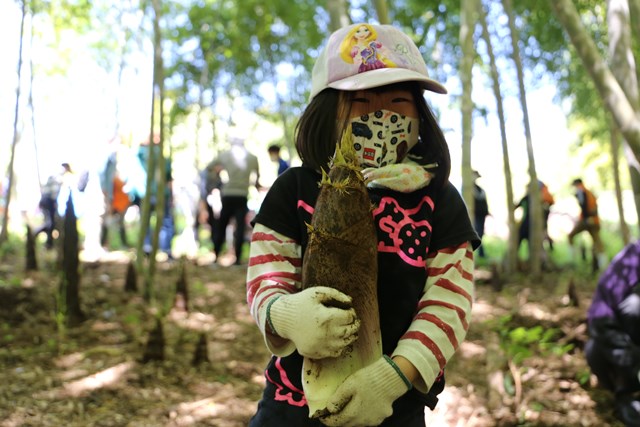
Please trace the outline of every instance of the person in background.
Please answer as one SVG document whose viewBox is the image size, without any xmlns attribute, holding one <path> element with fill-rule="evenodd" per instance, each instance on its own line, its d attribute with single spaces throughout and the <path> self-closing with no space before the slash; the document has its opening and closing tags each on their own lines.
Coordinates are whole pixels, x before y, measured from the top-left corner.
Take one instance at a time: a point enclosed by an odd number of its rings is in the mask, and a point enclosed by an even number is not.
<svg viewBox="0 0 640 427">
<path fill-rule="evenodd" d="M 478 171 L 474 170 L 472 171 L 474 182 L 473 186 L 474 206 L 474 228 L 480 239 L 482 240 L 484 233 L 486 217 L 490 214 L 489 213 L 487 198 L 485 190 L 477 184 L 477 179 L 481 177 Z M 484 258 L 485 256 L 484 245 L 481 244 L 478 250 L 478 257 Z"/>
<path fill-rule="evenodd" d="M 640 368 L 640 240 L 628 245 L 615 256 L 600 278 L 587 315 L 589 339 L 585 346 L 585 355 L 592 372 L 598 379 L 599 385 L 612 392 L 615 397 L 616 416 L 627 426 L 640 426 L 640 399 L 637 395 L 640 390 L 639 374 Z"/>
<path fill-rule="evenodd" d="M 88 174 L 83 170 L 78 173 L 72 169 L 70 164 L 65 162 L 61 164 L 62 168 L 61 177 L 61 184 L 57 199 L 57 213 L 60 218 L 64 218 L 67 212 L 68 202 L 71 201 L 73 206 L 75 217 L 79 218 L 83 215 L 84 209 L 84 191 L 88 182 Z"/>
<path fill-rule="evenodd" d="M 139 163 L 146 173 L 150 173 L 147 169 L 149 156 L 154 154 L 155 160 L 156 170 L 149 189 L 150 193 L 150 198 L 151 212 L 156 212 L 156 216 L 160 208 L 164 211 L 159 236 L 158 249 L 166 254 L 169 260 L 173 260 L 172 249 L 172 244 L 175 233 L 173 191 L 173 183 L 172 166 L 170 157 L 165 158 L 165 172 L 166 186 L 164 192 L 164 206 L 158 206 L 158 183 L 160 182 L 159 169 L 157 168 L 160 156 L 164 156 L 164 153 L 160 152 L 160 145 L 156 142 L 151 146 L 147 139 L 139 146 L 137 155 Z M 144 239 L 143 251 L 148 255 L 151 250 L 151 228 L 149 227 Z"/>
<path fill-rule="evenodd" d="M 551 206 L 555 203 L 555 199 L 548 187 L 545 183 L 539 180 L 538 182 L 540 187 L 541 195 L 540 194 L 543 212 L 543 224 L 544 240 L 548 241 L 549 250 L 553 252 L 553 245 L 554 243 L 548 232 L 548 222 L 551 211 Z"/>
<path fill-rule="evenodd" d="M 474 248 L 480 244 L 461 196 L 449 180 L 451 163 L 448 144 L 425 98 L 425 90 L 446 94 L 444 86 L 428 77 L 425 61 L 413 41 L 401 31 L 390 25 L 353 24 L 331 34 L 312 71 L 311 98 L 297 125 L 295 143 L 303 166 L 293 167 L 278 177 L 267 194 L 255 219 L 247 278 L 247 302 L 272 356 L 265 371 L 265 389 L 250 427 L 309 426 L 425 426 L 425 406 L 433 409 L 444 386 L 444 368 L 466 335 L 469 326 L 473 297 Z M 345 131 L 353 134 L 353 148 L 367 183 L 378 238 L 377 283 L 383 356 L 347 378 L 331 397 L 322 420 L 310 419 L 301 379 L 303 357 L 322 358 L 339 356 L 357 336 L 360 320 L 350 304 L 350 297 L 328 286 L 316 286 L 303 290 L 301 280 L 302 263 L 309 237 L 308 229 L 320 190 L 321 170 L 329 170 L 329 162 Z M 329 307 L 323 301 L 340 302 Z"/>
<path fill-rule="evenodd" d="M 58 214 L 62 217 L 64 216 L 66 208 L 66 204 L 69 197 L 73 199 L 74 191 L 77 185 L 76 178 L 75 174 L 71 168 L 70 164 L 65 162 L 61 164 L 60 183 L 60 190 L 58 194 L 58 198 L 57 202 L 58 208 Z"/>
<path fill-rule="evenodd" d="M 272 162 L 276 162 L 278 165 L 278 169 L 277 174 L 280 175 L 289 168 L 289 164 L 285 160 L 281 158 L 280 153 L 281 148 L 277 145 L 270 145 L 268 148 L 269 155 Z"/>
<path fill-rule="evenodd" d="M 594 194 L 586 188 L 581 178 L 577 178 L 572 183 L 575 190 L 575 195 L 580 206 L 580 215 L 573 228 L 568 236 L 572 259 L 575 259 L 575 253 L 574 240 L 577 235 L 585 231 L 591 236 L 593 243 L 593 253 L 596 258 L 597 265 L 600 270 L 604 269 L 607 263 L 607 259 L 603 243 L 600 236 L 600 221 L 597 200 Z"/>
<path fill-rule="evenodd" d="M 215 245 L 215 235 L 219 218 L 219 210 L 217 213 L 213 203 L 221 198 L 219 194 L 222 184 L 220 173 L 221 169 L 210 162 L 201 172 L 200 177 L 200 197 L 197 222 L 196 230 L 198 230 L 200 224 L 207 224 L 210 231 L 210 240 L 213 248 Z M 196 231 L 196 239 L 198 239 L 198 232 Z"/>
<path fill-rule="evenodd" d="M 544 239 L 548 242 L 550 250 L 553 250 L 553 242 L 548 233 L 548 219 L 550 215 L 551 206 L 555 203 L 554 197 L 549 191 L 547 186 L 542 181 L 538 180 L 538 186 L 540 190 L 540 201 L 542 205 L 543 215 L 543 231 Z M 519 202 L 515 207 L 515 209 L 522 208 L 522 216 L 519 227 L 518 242 L 518 249 L 524 240 L 529 242 L 530 232 L 530 199 L 528 191 L 527 193 Z M 527 185 L 527 192 L 529 188 Z"/>
<path fill-rule="evenodd" d="M 43 213 L 44 221 L 41 227 L 34 231 L 34 236 L 36 237 L 42 233 L 46 234 L 45 248 L 52 249 L 54 244 L 54 230 L 56 229 L 57 201 L 58 196 L 62 184 L 61 175 L 51 175 L 48 178 L 44 186 L 42 187 L 41 196 L 39 203 L 39 207 Z"/>
<path fill-rule="evenodd" d="M 248 211 L 248 202 L 249 186 L 254 185 L 258 190 L 260 186 L 259 181 L 260 177 L 257 157 L 248 151 L 244 144 L 244 138 L 236 137 L 230 137 L 230 149 L 222 152 L 206 167 L 216 174 L 225 174 L 227 179 L 223 181 L 221 189 L 221 201 L 222 205 L 220 215 L 214 235 L 214 265 L 218 264 L 226 238 L 226 230 L 232 217 L 235 222 L 234 239 L 235 265 L 241 265 L 242 250 L 245 240 L 246 219 Z"/>
<path fill-rule="evenodd" d="M 131 203 L 128 195 L 124 191 L 125 183 L 117 171 L 113 178 L 111 188 L 112 186 L 111 196 L 106 207 L 107 211 L 102 225 L 101 242 L 102 246 L 108 246 L 108 232 L 110 223 L 116 223 L 122 246 L 129 247 L 126 231 L 125 218 L 126 213 Z"/>
<path fill-rule="evenodd" d="M 110 143 L 111 149 L 106 158 L 106 160 L 99 172 L 100 187 L 104 198 L 105 205 L 101 223 L 100 242 L 101 246 L 106 248 L 109 244 L 109 230 L 111 225 L 115 223 L 117 226 L 122 247 L 128 247 L 129 243 L 126 234 L 126 230 L 124 218 L 127 210 L 131 204 L 130 196 L 125 192 L 126 184 L 126 178 L 123 172 L 123 166 L 118 163 L 118 148 L 119 140 L 114 139 Z"/>
</svg>

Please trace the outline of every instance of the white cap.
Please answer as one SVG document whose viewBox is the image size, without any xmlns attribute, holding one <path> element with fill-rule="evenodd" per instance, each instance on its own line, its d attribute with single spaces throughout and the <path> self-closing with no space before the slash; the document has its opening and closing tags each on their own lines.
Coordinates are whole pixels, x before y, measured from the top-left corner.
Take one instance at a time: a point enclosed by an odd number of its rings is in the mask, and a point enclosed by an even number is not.
<svg viewBox="0 0 640 427">
<path fill-rule="evenodd" d="M 395 27 L 388 25 L 360 24 L 347 26 L 332 33 L 325 47 L 317 59 L 312 72 L 312 84 L 310 100 L 323 90 L 329 88 L 352 91 L 377 87 L 400 82 L 413 81 L 419 82 L 424 89 L 439 93 L 448 93 L 444 86 L 428 77 L 427 68 L 423 58 L 414 42 L 406 35 Z"/>
</svg>

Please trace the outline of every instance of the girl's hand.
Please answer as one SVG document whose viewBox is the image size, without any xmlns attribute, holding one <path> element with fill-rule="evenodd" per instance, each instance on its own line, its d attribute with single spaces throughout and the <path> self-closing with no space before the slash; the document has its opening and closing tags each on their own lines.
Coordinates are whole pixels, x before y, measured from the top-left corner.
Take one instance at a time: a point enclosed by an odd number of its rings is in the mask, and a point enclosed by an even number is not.
<svg viewBox="0 0 640 427">
<path fill-rule="evenodd" d="M 321 419 L 326 426 L 372 426 L 380 424 L 393 413 L 392 405 L 395 400 L 404 394 L 410 389 L 411 385 L 392 360 L 384 356 L 372 364 L 356 372 L 347 378 L 328 401 L 327 408 L 331 415 Z"/>
<path fill-rule="evenodd" d="M 357 339 L 360 321 L 351 305 L 351 297 L 333 288 L 319 286 L 309 288 L 295 294 L 281 296 L 269 304 L 267 311 L 267 321 L 274 334 L 292 341 L 301 355 L 314 359 L 340 356 L 348 345 L 352 343 Z"/>
</svg>

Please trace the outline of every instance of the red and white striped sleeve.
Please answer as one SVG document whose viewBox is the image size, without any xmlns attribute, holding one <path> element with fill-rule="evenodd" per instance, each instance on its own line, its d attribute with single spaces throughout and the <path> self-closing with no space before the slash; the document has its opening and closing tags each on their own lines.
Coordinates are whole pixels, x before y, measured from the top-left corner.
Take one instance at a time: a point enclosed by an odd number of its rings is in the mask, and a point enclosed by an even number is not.
<svg viewBox="0 0 640 427">
<path fill-rule="evenodd" d="M 261 224 L 257 223 L 254 228 L 250 248 L 250 258 L 247 273 L 247 301 L 252 315 L 264 337 L 266 345 L 273 354 L 280 356 L 288 355 L 294 351 L 295 347 L 292 342 L 279 337 L 276 339 L 269 331 L 267 324 L 267 309 L 271 301 L 279 296 L 298 292 L 301 287 L 302 248 L 296 241 Z"/>
<path fill-rule="evenodd" d="M 428 275 L 423 294 L 419 302 L 416 314 L 408 330 L 400 339 L 392 356 L 402 356 L 411 362 L 419 372 L 423 381 L 416 384 L 417 389 L 427 393 L 441 371 L 464 339 L 468 330 L 474 296 L 473 272 L 474 264 L 473 248 L 470 242 L 458 246 L 445 248 L 430 254 L 427 260 L 427 271 Z"/>
</svg>

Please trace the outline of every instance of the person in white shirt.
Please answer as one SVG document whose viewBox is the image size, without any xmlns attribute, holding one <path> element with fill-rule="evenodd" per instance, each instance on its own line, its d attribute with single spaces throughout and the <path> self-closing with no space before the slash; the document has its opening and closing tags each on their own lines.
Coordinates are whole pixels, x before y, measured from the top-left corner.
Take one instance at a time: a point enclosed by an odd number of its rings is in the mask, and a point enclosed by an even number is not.
<svg viewBox="0 0 640 427">
<path fill-rule="evenodd" d="M 221 199 L 222 207 L 213 240 L 215 257 L 214 264 L 218 263 L 226 238 L 226 230 L 232 217 L 235 221 L 234 239 L 235 265 L 241 265 L 242 248 L 245 241 L 246 218 L 248 211 L 248 203 L 249 186 L 254 185 L 259 189 L 259 166 L 257 157 L 249 152 L 244 145 L 245 139 L 233 136 L 230 140 L 231 146 L 229 150 L 220 153 L 207 167 L 226 177 L 221 187 Z"/>
</svg>

